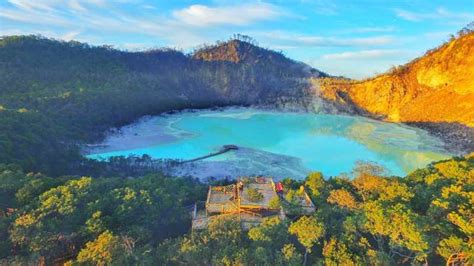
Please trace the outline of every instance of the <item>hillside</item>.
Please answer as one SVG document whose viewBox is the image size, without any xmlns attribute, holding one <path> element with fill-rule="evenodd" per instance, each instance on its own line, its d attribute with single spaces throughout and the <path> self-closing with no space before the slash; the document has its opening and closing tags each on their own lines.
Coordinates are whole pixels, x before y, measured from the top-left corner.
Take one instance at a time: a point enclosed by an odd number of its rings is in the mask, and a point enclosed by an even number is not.
<svg viewBox="0 0 474 266">
<path fill-rule="evenodd" d="M 423 56 L 414 60 L 406 65 L 395 68 L 390 72 L 365 81 L 352 81 L 337 79 L 314 80 L 320 87 L 320 94 L 326 99 L 339 106 L 366 112 L 393 122 L 434 122 L 459 123 L 467 126 L 474 127 L 474 32 L 467 32 L 437 48 L 429 51 Z"/>
<path fill-rule="evenodd" d="M 187 108 L 204 108 L 229 105 L 242 105 L 305 106 L 310 100 L 307 79 L 319 72 L 305 65 L 288 59 L 279 53 L 257 47 L 243 40 L 235 39 L 212 46 L 223 53 L 223 58 L 232 58 L 230 47 L 245 47 L 246 50 L 239 50 L 239 62 L 202 59 L 203 50 L 188 56 L 179 51 L 168 49 L 153 50 L 144 52 L 129 52 L 117 50 L 107 46 L 96 47 L 74 41 L 66 42 L 35 36 L 8 36 L 0 39 L 0 154 L 0 163 L 18 163 L 26 169 L 54 173 L 67 172 L 68 162 L 77 162 L 79 157 L 78 144 L 101 140 L 108 129 L 129 123 L 142 116 Z M 261 62 L 249 58 L 265 58 Z"/>
<path fill-rule="evenodd" d="M 223 61 L 227 62 L 263 65 L 273 68 L 279 68 L 280 72 L 292 73 L 298 75 L 310 74 L 313 77 L 328 77 L 329 75 L 323 72 L 317 70 L 303 63 L 295 61 L 284 56 L 280 53 L 260 47 L 250 37 L 237 35 L 241 39 L 235 39 L 222 43 L 218 43 L 214 45 L 205 46 L 195 51 L 192 56 L 195 59 L 207 61 Z"/>
</svg>

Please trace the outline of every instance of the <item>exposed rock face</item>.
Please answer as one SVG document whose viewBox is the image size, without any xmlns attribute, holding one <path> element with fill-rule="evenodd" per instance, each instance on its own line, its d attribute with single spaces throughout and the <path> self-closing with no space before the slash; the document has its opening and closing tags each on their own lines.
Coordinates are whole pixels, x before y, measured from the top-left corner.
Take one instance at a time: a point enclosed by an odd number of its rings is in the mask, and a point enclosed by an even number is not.
<svg viewBox="0 0 474 266">
<path fill-rule="evenodd" d="M 193 58 L 208 61 L 226 61 L 236 63 L 238 63 L 245 59 L 247 55 L 247 52 L 251 50 L 254 46 L 246 43 L 241 42 L 237 40 L 231 40 L 231 41 L 221 44 L 202 48 L 198 50 L 193 54 Z"/>
<path fill-rule="evenodd" d="M 452 40 L 438 48 L 429 51 L 422 57 L 414 60 L 406 65 L 393 69 L 390 73 L 384 74 L 368 80 L 359 82 L 341 79 L 318 79 L 312 81 L 319 84 L 318 94 L 339 108 L 352 109 L 359 111 L 366 111 L 372 115 L 382 117 L 388 121 L 399 122 L 437 122 L 460 123 L 474 128 L 474 35 L 472 31 Z"/>
</svg>

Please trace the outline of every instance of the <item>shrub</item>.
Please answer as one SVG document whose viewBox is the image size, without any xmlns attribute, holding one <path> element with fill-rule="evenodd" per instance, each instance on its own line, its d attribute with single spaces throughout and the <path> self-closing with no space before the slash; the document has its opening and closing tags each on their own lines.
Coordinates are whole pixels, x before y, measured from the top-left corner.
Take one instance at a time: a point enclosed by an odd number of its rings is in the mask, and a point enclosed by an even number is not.
<svg viewBox="0 0 474 266">
<path fill-rule="evenodd" d="M 264 197 L 262 193 L 260 193 L 257 189 L 253 188 L 248 188 L 246 191 L 246 196 L 250 201 L 254 202 L 258 202 L 262 200 L 263 200 Z"/>
<path fill-rule="evenodd" d="M 269 207 L 273 209 L 279 209 L 281 205 L 281 202 L 279 197 L 277 196 L 275 197 L 273 197 L 269 202 Z"/>
</svg>

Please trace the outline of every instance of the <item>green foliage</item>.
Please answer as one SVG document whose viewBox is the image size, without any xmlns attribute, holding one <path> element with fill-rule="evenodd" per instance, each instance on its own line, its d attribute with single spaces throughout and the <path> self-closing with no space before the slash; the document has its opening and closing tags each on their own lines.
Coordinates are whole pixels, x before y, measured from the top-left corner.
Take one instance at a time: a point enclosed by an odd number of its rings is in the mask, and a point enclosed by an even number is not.
<svg viewBox="0 0 474 266">
<path fill-rule="evenodd" d="M 365 228 L 370 232 L 376 235 L 388 236 L 390 239 L 390 245 L 397 247 L 397 246 L 406 248 L 415 252 L 425 252 L 429 247 L 422 229 L 422 225 L 419 217 L 405 206 L 398 204 L 392 207 L 387 208 L 375 202 L 365 204 L 365 210 L 364 210 L 366 218 Z"/>
<path fill-rule="evenodd" d="M 0 261 L 1 263 L 1 258 L 4 258 L 9 256 L 12 248 L 13 246 L 8 236 L 8 227 L 9 227 L 11 223 L 11 219 L 9 217 L 5 217 L 3 213 L 0 213 Z"/>
<path fill-rule="evenodd" d="M 136 245 L 138 251 L 150 245 L 155 245 L 166 238 L 184 233 L 187 229 L 182 225 L 190 223 L 188 211 L 185 207 L 205 195 L 205 187 L 191 179 L 170 178 L 159 175 L 150 175 L 140 178 L 127 180 L 115 178 L 103 179 L 94 179 L 87 177 L 72 179 L 59 186 L 50 188 L 41 185 L 45 190 L 35 197 L 12 219 L 8 235 L 13 245 L 31 254 L 40 254 L 48 259 L 70 256 L 71 249 L 79 251 L 84 246 L 81 257 L 84 261 L 98 263 L 97 255 L 91 254 L 99 249 L 98 245 L 106 240 L 111 242 L 106 249 L 126 246 L 131 253 L 130 246 Z M 32 180 L 18 191 L 23 191 L 31 185 Z M 148 259 L 134 253 L 132 257 L 137 256 L 143 259 Z M 0 235 L 6 231 L 0 226 Z M 46 178 L 39 176 L 39 181 Z M 118 235 L 111 233 L 118 231 Z M 118 240 L 120 245 L 115 245 Z"/>
<path fill-rule="evenodd" d="M 263 200 L 264 198 L 263 194 L 256 189 L 254 188 L 247 188 L 245 192 L 245 195 L 247 199 L 253 202 L 259 202 Z"/>
<path fill-rule="evenodd" d="M 345 244 L 340 242 L 335 238 L 331 238 L 324 246 L 322 254 L 323 254 L 324 258 L 325 265 L 357 265 L 356 260 L 354 254 L 350 252 Z"/>
<path fill-rule="evenodd" d="M 268 203 L 270 208 L 275 209 L 279 209 L 281 206 L 281 202 L 280 197 L 277 196 L 270 199 L 269 203 Z"/>
<path fill-rule="evenodd" d="M 306 180 L 305 184 L 311 191 L 314 196 L 319 196 L 324 188 L 325 184 L 325 180 L 323 178 L 322 174 L 319 172 L 312 172 L 314 173 L 310 173 Z"/>
<path fill-rule="evenodd" d="M 302 263 L 302 255 L 298 253 L 294 245 L 292 244 L 287 244 L 282 248 L 281 252 L 283 253 L 284 261 L 286 264 L 291 265 L 301 265 Z"/>
<path fill-rule="evenodd" d="M 261 244 L 265 243 L 272 247 L 276 248 L 287 241 L 287 235 L 283 233 L 287 231 L 287 224 L 281 221 L 279 217 L 275 216 L 270 218 L 265 218 L 260 225 L 250 229 L 248 233 L 250 240 L 256 241 Z"/>
<path fill-rule="evenodd" d="M 318 200 L 316 213 L 311 216 L 293 217 L 283 220 L 276 216 L 264 218 L 262 223 L 245 231 L 237 219 L 213 218 L 205 230 L 189 232 L 190 219 L 188 206 L 205 197 L 206 186 L 190 179 L 164 177 L 156 174 L 134 179 L 75 177 L 50 178 L 40 174 L 26 174 L 14 165 L 0 166 L 1 203 L 14 207 L 10 214 L 3 206 L 0 213 L 0 238 L 9 240 L 0 242 L 0 263 L 15 264 L 38 264 L 41 255 L 47 264 L 64 257 L 71 263 L 99 264 L 220 265 L 298 265 L 305 264 L 348 265 L 383 265 L 428 263 L 435 265 L 443 264 L 449 259 L 457 258 L 468 264 L 473 262 L 472 244 L 474 232 L 472 203 L 474 168 L 473 158 L 468 156 L 434 163 L 403 178 L 385 177 L 364 173 L 352 180 L 341 178 L 322 180 L 317 176 L 307 179 L 306 184 L 320 194 L 311 196 Z M 281 204 L 296 199 L 302 190 L 297 189 L 300 183 L 287 181 L 291 186 L 285 186 L 287 197 Z"/>
<path fill-rule="evenodd" d="M 119 259 L 125 252 L 124 248 L 121 245 L 119 237 L 115 236 L 109 231 L 105 231 L 98 236 L 96 240 L 86 243 L 84 248 L 80 251 L 77 257 L 77 262 L 82 263 L 86 263 L 96 265 L 107 265 L 119 263 Z"/>
<path fill-rule="evenodd" d="M 355 199 L 352 195 L 351 193 L 344 189 L 336 189 L 338 190 L 333 190 L 331 191 L 327 200 L 328 203 L 337 205 L 343 208 L 353 209 L 357 208 L 357 203 Z"/>
<path fill-rule="evenodd" d="M 289 228 L 289 233 L 296 236 L 298 240 L 305 248 L 308 253 L 310 253 L 313 246 L 324 234 L 324 225 L 320 222 L 314 217 L 308 216 L 304 216 L 299 218 L 296 222 L 292 223 Z"/>
</svg>

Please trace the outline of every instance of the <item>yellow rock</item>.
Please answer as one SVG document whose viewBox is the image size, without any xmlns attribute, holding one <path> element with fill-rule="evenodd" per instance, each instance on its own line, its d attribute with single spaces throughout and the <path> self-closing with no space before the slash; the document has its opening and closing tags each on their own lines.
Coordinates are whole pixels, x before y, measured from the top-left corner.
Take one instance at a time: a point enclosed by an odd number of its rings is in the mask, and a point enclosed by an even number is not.
<svg viewBox="0 0 474 266">
<path fill-rule="evenodd" d="M 387 73 L 368 80 L 356 82 L 347 80 L 326 78 L 313 80 L 314 87 L 318 87 L 318 91 L 324 99 L 341 103 L 347 104 L 347 100 L 337 96 L 345 93 L 355 105 L 373 114 L 384 116 L 388 121 L 401 122 L 458 122 L 473 127 L 474 122 L 474 33 L 471 32 L 450 41 L 403 66 L 398 67 Z"/>
</svg>

